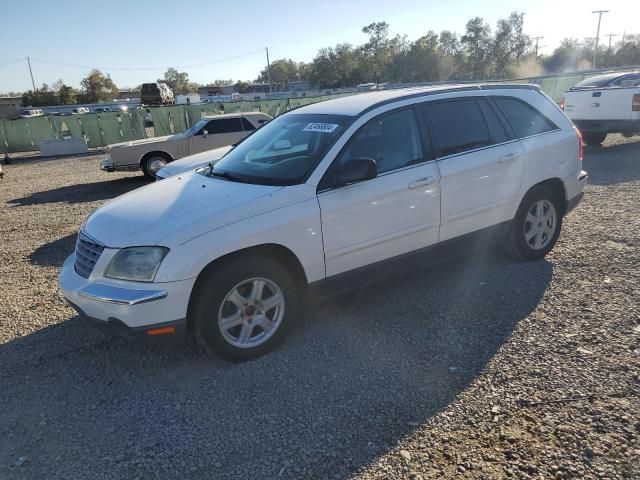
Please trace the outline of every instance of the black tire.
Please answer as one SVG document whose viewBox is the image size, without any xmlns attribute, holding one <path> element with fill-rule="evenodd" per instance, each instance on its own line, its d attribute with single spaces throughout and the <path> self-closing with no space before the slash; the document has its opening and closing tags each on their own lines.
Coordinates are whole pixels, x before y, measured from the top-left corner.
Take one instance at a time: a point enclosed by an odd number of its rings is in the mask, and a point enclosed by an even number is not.
<svg viewBox="0 0 640 480">
<path fill-rule="evenodd" d="M 585 132 L 582 134 L 583 142 L 587 145 L 592 146 L 596 146 L 601 145 L 607 136 L 607 132 Z"/>
<path fill-rule="evenodd" d="M 564 209 L 562 197 L 552 189 L 544 186 L 539 186 L 531 189 L 522 200 L 511 226 L 506 247 L 507 253 L 514 257 L 525 260 L 537 260 L 546 256 L 555 246 L 561 231 Z M 529 213 L 537 212 L 536 205 L 540 205 L 539 201 L 553 206 L 555 220 L 552 234 L 544 233 L 539 234 L 541 239 L 539 247 L 536 243 L 538 237 L 531 229 L 537 227 L 528 218 Z M 538 223 L 539 229 L 548 226 L 548 219 L 544 220 L 540 219 L 542 223 Z M 536 236 L 527 240 L 527 234 Z M 553 212 L 549 208 L 546 212 Z"/>
<path fill-rule="evenodd" d="M 248 255 L 243 257 L 237 257 L 209 267 L 202 273 L 194 290 L 189 311 L 189 322 L 198 345 L 208 353 L 217 355 L 234 362 L 246 361 L 263 355 L 273 350 L 283 339 L 297 317 L 299 309 L 299 292 L 289 271 L 273 259 L 258 255 Z M 252 347 L 239 347 L 229 342 L 225 337 L 219 324 L 219 313 L 231 303 L 224 299 L 235 287 L 243 282 L 255 278 L 262 278 L 274 283 L 281 291 L 284 297 L 284 316 L 272 335 L 262 343 Z M 257 334 L 266 333 L 258 324 Z"/>
<path fill-rule="evenodd" d="M 144 174 L 147 178 L 151 180 L 155 180 L 157 171 L 152 168 L 153 163 L 157 160 L 162 159 L 167 165 L 172 160 L 170 156 L 161 152 L 156 153 L 151 153 L 144 156 L 141 162 L 141 168 Z"/>
</svg>

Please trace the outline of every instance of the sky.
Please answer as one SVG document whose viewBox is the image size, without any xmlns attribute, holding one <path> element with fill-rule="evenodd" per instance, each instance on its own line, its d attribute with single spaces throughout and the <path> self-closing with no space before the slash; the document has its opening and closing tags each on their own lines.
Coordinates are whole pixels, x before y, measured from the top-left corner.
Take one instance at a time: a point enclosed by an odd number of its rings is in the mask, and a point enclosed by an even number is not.
<svg viewBox="0 0 640 480">
<path fill-rule="evenodd" d="M 200 83 L 208 83 L 216 79 L 253 80 L 266 65 L 265 47 L 269 48 L 269 59 L 290 58 L 296 61 L 310 62 L 320 48 L 346 42 L 356 45 L 364 43 L 367 37 L 361 31 L 362 27 L 374 21 L 385 21 L 390 24 L 390 35 L 406 34 L 409 40 L 415 40 L 430 30 L 439 31 L 446 29 L 462 34 L 469 19 L 479 15 L 494 28 L 497 20 L 517 11 L 525 13 L 525 32 L 531 36 L 543 36 L 541 52 L 550 53 L 564 37 L 595 37 L 598 17 L 591 11 L 602 9 L 610 10 L 602 17 L 601 42 L 609 42 L 602 36 L 611 33 L 619 35 L 613 41 L 620 40 L 622 33 L 640 33 L 640 0 L 456 0 L 452 1 L 414 0 L 323 0 L 316 2 L 296 0 L 220 2 L 214 0 L 182 2 L 163 0 L 110 0 L 106 2 L 91 0 L 33 0 L 29 1 L 5 0 L 0 8 L 3 17 L 0 33 L 0 92 L 21 91 L 32 88 L 25 57 L 30 57 L 35 82 L 38 87 L 44 82 L 50 85 L 59 79 L 76 88 L 93 66 L 109 74 L 120 88 L 131 87 L 162 77 L 165 70 L 172 66 L 188 72 L 190 80 Z"/>
</svg>

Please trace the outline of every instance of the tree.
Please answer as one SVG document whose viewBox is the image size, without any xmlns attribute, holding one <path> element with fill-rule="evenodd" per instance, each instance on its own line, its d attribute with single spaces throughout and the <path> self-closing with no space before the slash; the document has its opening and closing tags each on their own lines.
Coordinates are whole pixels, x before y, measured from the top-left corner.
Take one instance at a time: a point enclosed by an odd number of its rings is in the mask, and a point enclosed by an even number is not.
<svg viewBox="0 0 640 480">
<path fill-rule="evenodd" d="M 158 81 L 166 83 L 171 89 L 175 95 L 181 95 L 190 93 L 194 93 L 198 91 L 198 85 L 193 82 L 189 82 L 188 73 L 186 72 L 180 72 L 171 66 L 164 74 L 164 79 L 159 79 Z"/>
<path fill-rule="evenodd" d="M 57 105 L 58 99 L 56 92 L 50 90 L 48 84 L 43 83 L 41 88 L 35 91 L 30 90 L 22 95 L 22 103 L 25 107 L 29 106 L 36 107 Z"/>
<path fill-rule="evenodd" d="M 59 86 L 58 93 L 59 103 L 63 105 L 76 104 L 77 91 L 73 88 L 64 84 Z"/>
<path fill-rule="evenodd" d="M 300 80 L 299 69 L 299 64 L 290 59 L 277 59 L 272 62 L 270 66 L 270 73 L 271 83 L 276 84 L 280 84 L 286 91 L 288 88 L 289 81 Z M 266 66 L 260 73 L 256 82 L 265 83 L 269 82 L 269 71 Z"/>
<path fill-rule="evenodd" d="M 465 77 L 476 80 L 487 79 L 490 68 L 490 56 L 492 43 L 491 34 L 491 30 L 488 24 L 480 17 L 476 17 L 468 21 L 466 28 L 466 33 L 462 36 L 461 41 L 467 52 L 467 61 L 466 63 L 467 69 Z"/>
<path fill-rule="evenodd" d="M 498 20 L 497 29 L 491 45 L 491 54 L 494 64 L 494 69 L 493 76 L 496 78 L 505 78 L 511 73 L 509 69 L 513 65 L 519 63 L 523 58 L 527 50 L 531 45 L 531 38 L 525 34 L 523 29 L 524 19 L 524 13 L 513 12 L 507 19 L 502 19 Z"/>
<path fill-rule="evenodd" d="M 111 100 L 117 96 L 118 92 L 118 88 L 112 80 L 109 75 L 104 75 L 99 69 L 93 69 L 81 82 L 81 99 L 83 103 L 94 103 Z"/>
<path fill-rule="evenodd" d="M 237 81 L 234 86 L 235 91 L 239 93 L 245 93 L 248 89 L 249 87 L 249 83 L 242 81 Z"/>
</svg>

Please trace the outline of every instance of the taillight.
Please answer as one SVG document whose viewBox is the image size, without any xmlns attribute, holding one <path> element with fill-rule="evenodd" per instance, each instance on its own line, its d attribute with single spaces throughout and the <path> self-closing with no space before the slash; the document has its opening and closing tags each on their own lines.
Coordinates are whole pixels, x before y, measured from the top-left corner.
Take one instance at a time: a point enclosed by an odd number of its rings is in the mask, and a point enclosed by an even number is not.
<svg viewBox="0 0 640 480">
<path fill-rule="evenodd" d="M 640 94 L 634 94 L 632 100 L 632 111 L 635 112 L 640 112 Z"/>
<path fill-rule="evenodd" d="M 583 144 L 581 132 L 576 128 L 574 127 L 575 130 L 577 135 L 579 150 L 578 158 L 582 163 L 583 157 Z"/>
<path fill-rule="evenodd" d="M 559 105 L 560 109 L 564 111 L 565 109 L 565 97 L 562 97 L 559 103 Z"/>
</svg>

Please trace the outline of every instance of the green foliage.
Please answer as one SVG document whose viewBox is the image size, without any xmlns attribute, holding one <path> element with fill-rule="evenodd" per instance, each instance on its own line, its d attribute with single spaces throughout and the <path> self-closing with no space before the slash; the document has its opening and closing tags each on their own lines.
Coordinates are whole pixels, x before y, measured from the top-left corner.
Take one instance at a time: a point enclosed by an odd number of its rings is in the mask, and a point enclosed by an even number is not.
<svg viewBox="0 0 640 480">
<path fill-rule="evenodd" d="M 198 84 L 194 82 L 189 82 L 188 72 L 180 72 L 171 66 L 164 74 L 164 78 L 157 81 L 162 82 L 167 84 L 175 95 L 182 95 L 190 93 L 197 93 L 198 89 Z"/>
<path fill-rule="evenodd" d="M 58 98 L 55 91 L 50 90 L 49 86 L 45 83 L 43 83 L 42 87 L 34 92 L 35 91 L 30 90 L 22 95 L 22 105 L 25 107 L 36 107 L 49 106 L 58 104 Z"/>
<path fill-rule="evenodd" d="M 300 64 L 297 63 L 290 59 L 277 59 L 272 62 L 270 66 L 270 75 L 272 84 L 279 84 L 286 90 L 290 81 L 296 80 L 300 79 L 300 65 L 304 68 L 304 64 Z M 267 83 L 269 80 L 269 72 L 266 66 L 259 74 L 257 81 L 261 83 Z"/>
<path fill-rule="evenodd" d="M 113 100 L 118 94 L 118 89 L 108 74 L 105 76 L 99 69 L 93 69 L 81 82 L 81 94 L 77 97 L 81 103 L 95 103 Z"/>
</svg>

